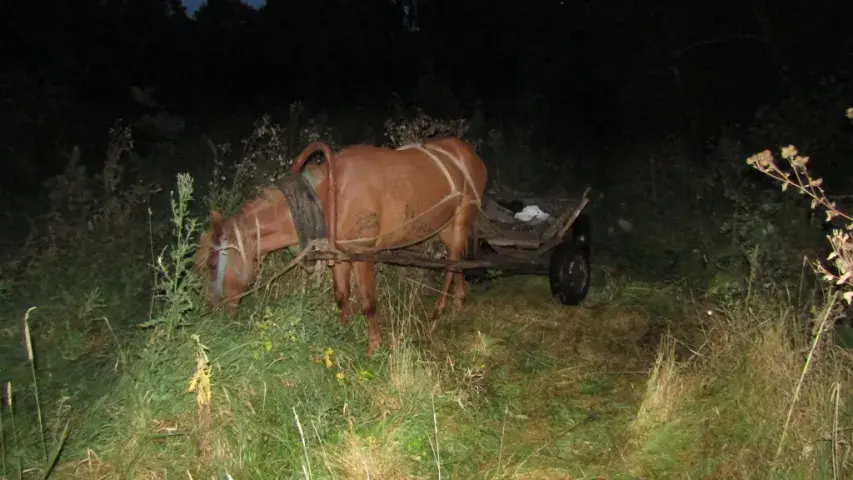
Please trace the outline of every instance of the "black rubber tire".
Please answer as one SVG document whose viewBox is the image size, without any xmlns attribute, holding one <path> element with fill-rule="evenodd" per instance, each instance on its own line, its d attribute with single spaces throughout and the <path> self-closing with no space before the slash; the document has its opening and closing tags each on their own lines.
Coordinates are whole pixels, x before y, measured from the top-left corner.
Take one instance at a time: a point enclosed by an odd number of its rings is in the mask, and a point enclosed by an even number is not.
<svg viewBox="0 0 853 480">
<path fill-rule="evenodd" d="M 590 287 L 590 258 L 588 246 L 580 245 L 571 239 L 556 246 L 551 253 L 548 275 L 551 293 L 557 301 L 565 305 L 575 306 L 580 304 L 586 297 Z"/>
</svg>

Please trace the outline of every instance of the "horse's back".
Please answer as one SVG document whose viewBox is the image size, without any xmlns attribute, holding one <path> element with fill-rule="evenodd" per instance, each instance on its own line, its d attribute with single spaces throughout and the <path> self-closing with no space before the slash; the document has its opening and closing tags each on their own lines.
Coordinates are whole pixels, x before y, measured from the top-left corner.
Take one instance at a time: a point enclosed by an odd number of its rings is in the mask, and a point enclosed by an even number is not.
<svg viewBox="0 0 853 480">
<path fill-rule="evenodd" d="M 487 168 L 484 161 L 476 152 L 470 144 L 456 137 L 445 137 L 425 142 L 425 145 L 434 145 L 453 154 L 459 159 L 470 177 L 469 181 L 475 182 L 472 186 L 476 191 L 479 196 L 483 196 L 487 180 Z"/>
<path fill-rule="evenodd" d="M 354 145 L 341 150 L 336 156 L 336 173 L 339 195 L 340 240 L 349 241 L 376 238 L 376 242 L 366 241 L 371 247 L 387 247 L 411 241 L 415 237 L 433 233 L 452 217 L 459 203 L 457 195 L 464 192 L 481 200 L 486 181 L 485 165 L 478 155 L 463 141 L 452 138 L 427 141 L 407 148 L 394 149 L 364 145 Z"/>
<path fill-rule="evenodd" d="M 474 188 L 481 196 L 487 180 L 486 166 L 481 158 L 468 143 L 455 137 L 445 137 L 405 146 L 395 149 L 370 145 L 352 145 L 341 150 L 336 156 L 336 167 L 340 169 L 352 168 L 373 177 L 396 176 L 408 169 L 410 173 L 425 180 L 430 176 L 424 177 L 424 170 L 436 171 L 435 159 L 437 159 L 455 176 L 460 173 L 475 183 Z M 464 169 L 466 172 L 455 172 L 453 167 Z M 445 152 L 452 158 L 447 158 L 438 152 Z M 424 148 L 432 155 L 424 155 Z M 443 170 L 440 166 L 438 170 L 443 176 Z M 429 147 L 437 147 L 437 150 Z"/>
</svg>

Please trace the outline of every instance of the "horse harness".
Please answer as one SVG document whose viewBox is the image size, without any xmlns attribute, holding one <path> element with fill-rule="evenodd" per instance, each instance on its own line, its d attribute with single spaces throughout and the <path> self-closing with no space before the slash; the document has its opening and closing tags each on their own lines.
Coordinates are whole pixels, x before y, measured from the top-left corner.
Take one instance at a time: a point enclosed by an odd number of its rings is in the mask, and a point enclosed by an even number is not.
<svg viewBox="0 0 853 480">
<path fill-rule="evenodd" d="M 304 250 L 312 240 L 327 238 L 327 228 L 323 213 L 321 201 L 318 196 L 310 174 L 307 170 L 298 175 L 287 175 L 276 184 L 277 188 L 282 192 L 290 209 L 298 239 L 300 250 Z"/>
<path fill-rule="evenodd" d="M 321 239 L 327 236 L 325 223 L 320 200 L 315 191 L 313 180 L 308 171 L 298 175 L 287 175 L 276 184 L 288 203 L 298 238 L 300 251 L 305 249 L 312 240 Z M 227 242 L 226 235 L 223 235 L 219 243 L 213 249 L 219 253 L 215 280 L 211 285 L 219 296 L 223 296 L 224 277 L 228 264 L 227 259 L 231 245 Z M 237 242 L 237 250 L 245 257 L 242 232 L 238 229 L 237 225 L 233 225 L 234 235 Z M 243 283 L 247 282 L 249 276 L 234 265 L 233 268 Z M 257 224 L 255 231 L 260 236 L 260 226 Z M 290 249 L 294 254 L 298 253 L 293 245 Z M 259 238 L 256 244 L 260 244 Z"/>
</svg>

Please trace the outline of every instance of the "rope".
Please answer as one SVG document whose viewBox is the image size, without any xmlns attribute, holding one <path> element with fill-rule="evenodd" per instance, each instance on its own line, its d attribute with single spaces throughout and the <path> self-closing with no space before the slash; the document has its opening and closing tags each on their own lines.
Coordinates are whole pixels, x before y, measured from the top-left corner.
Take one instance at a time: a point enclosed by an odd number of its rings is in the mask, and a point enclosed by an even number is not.
<svg viewBox="0 0 853 480">
<path fill-rule="evenodd" d="M 344 256 L 342 252 L 326 247 L 327 240 L 323 239 L 311 240 L 301 252 L 280 271 L 274 275 L 267 281 L 263 284 L 255 287 L 241 294 L 230 297 L 224 300 L 233 300 L 240 299 L 248 295 L 252 294 L 269 286 L 274 281 L 297 266 L 306 256 L 318 247 L 324 247 L 322 251 Z"/>
</svg>

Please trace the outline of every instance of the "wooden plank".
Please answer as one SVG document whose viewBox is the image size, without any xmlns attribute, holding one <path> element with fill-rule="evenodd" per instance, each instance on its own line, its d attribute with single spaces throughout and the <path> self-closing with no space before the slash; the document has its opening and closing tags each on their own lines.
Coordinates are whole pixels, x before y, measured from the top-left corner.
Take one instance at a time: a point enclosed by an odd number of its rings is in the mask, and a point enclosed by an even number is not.
<svg viewBox="0 0 853 480">
<path fill-rule="evenodd" d="M 522 248 L 536 249 L 540 244 L 540 237 L 535 231 L 527 230 L 495 229 L 495 232 L 485 233 L 481 233 L 481 238 L 493 246 L 515 246 Z"/>
<path fill-rule="evenodd" d="M 528 238 L 524 237 L 505 237 L 485 238 L 486 242 L 493 247 L 514 247 L 527 250 L 535 250 L 542 246 L 538 236 L 535 234 Z"/>
<path fill-rule="evenodd" d="M 579 211 L 583 209 L 588 202 L 589 187 L 587 187 L 583 193 L 579 202 L 570 208 L 567 207 L 560 215 L 555 222 L 552 223 L 547 230 L 543 233 L 542 238 L 543 243 L 550 240 L 559 234 L 561 230 L 569 221 L 573 222 L 577 218 Z M 563 229 L 563 233 L 565 233 L 565 229 Z"/>
<path fill-rule="evenodd" d="M 531 255 L 528 260 L 516 257 L 510 258 L 494 255 L 483 255 L 480 259 L 455 262 L 449 259 L 439 259 L 393 251 L 388 251 L 357 253 L 347 255 L 339 252 L 315 250 L 306 253 L 305 258 L 312 261 L 323 260 L 329 260 L 343 262 L 374 262 L 430 269 L 448 270 L 462 272 L 466 270 L 483 268 L 491 269 L 521 271 L 535 273 L 547 272 L 547 266 L 546 259 Z"/>
<path fill-rule="evenodd" d="M 509 224 L 513 224 L 517 222 L 514 217 L 514 212 L 500 205 L 494 200 L 489 198 L 485 198 L 483 204 L 482 214 L 489 222 L 497 222 Z"/>
<path fill-rule="evenodd" d="M 568 230 L 574 223 L 589 201 L 585 196 L 581 203 L 571 214 L 563 224 L 556 235 L 555 235 L 543 242 L 537 251 L 538 254 L 543 254 L 557 246 L 562 240 Z"/>
</svg>

